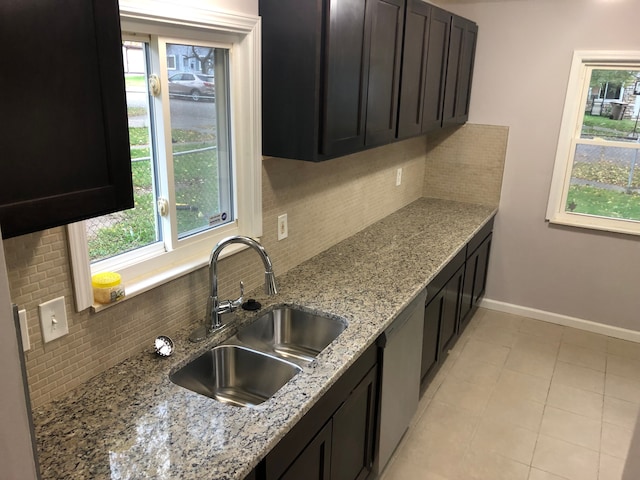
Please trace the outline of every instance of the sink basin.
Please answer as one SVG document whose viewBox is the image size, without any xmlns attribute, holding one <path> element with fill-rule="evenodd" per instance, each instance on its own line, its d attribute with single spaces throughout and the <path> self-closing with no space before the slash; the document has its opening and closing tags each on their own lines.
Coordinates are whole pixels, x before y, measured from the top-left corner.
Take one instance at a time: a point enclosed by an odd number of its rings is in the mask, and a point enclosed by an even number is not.
<svg viewBox="0 0 640 480">
<path fill-rule="evenodd" d="M 297 373 L 301 370 L 299 366 L 275 357 L 243 347 L 234 345 L 220 345 L 208 351 L 174 373 L 170 377 L 172 382 L 185 388 L 222 402 L 238 406 L 247 406 L 258 405 L 271 397 Z"/>
<path fill-rule="evenodd" d="M 290 360 L 309 363 L 326 347 L 344 331 L 347 326 L 343 321 L 327 316 L 306 311 L 293 307 L 280 307 L 264 314 L 251 324 L 241 329 L 235 336 L 241 343 L 265 352 L 273 353 Z"/>
</svg>

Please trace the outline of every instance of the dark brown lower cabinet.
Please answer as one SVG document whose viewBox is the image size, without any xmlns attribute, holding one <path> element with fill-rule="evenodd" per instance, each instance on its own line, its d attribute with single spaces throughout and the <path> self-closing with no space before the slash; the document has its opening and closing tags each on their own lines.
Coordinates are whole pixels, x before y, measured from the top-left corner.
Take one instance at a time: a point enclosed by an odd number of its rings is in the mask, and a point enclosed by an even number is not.
<svg viewBox="0 0 640 480">
<path fill-rule="evenodd" d="M 442 270 L 427 286 L 427 297 L 425 305 L 425 312 L 421 369 L 422 387 L 426 386 L 446 357 L 447 351 L 452 347 L 472 317 L 485 290 L 492 234 L 493 220 L 490 220 L 469 242 L 465 248 L 452 260 Z"/>
<path fill-rule="evenodd" d="M 460 308 L 462 289 L 464 278 L 464 266 L 461 266 L 449 280 L 443 290 L 443 302 L 441 320 L 441 325 L 439 343 L 439 352 L 441 356 L 454 344 L 458 334 L 458 321 Z"/>
<path fill-rule="evenodd" d="M 257 468 L 257 479 L 276 480 L 318 479 L 327 480 L 364 480 L 373 468 L 377 412 L 378 386 L 377 347 L 373 344 L 280 442 L 266 457 Z"/>
<path fill-rule="evenodd" d="M 459 265 L 452 277 L 449 269 L 445 269 L 426 289 L 436 291 L 435 295 L 428 295 L 425 310 L 425 315 L 423 335 L 423 346 L 421 372 L 422 382 L 431 373 L 435 371 L 434 367 L 446 357 L 447 350 L 453 346 L 458 335 L 458 322 L 461 300 L 462 289 L 464 281 L 464 255 L 460 264 L 460 260 L 451 262 Z M 446 279 L 442 286 L 440 277 L 444 275 Z"/>
<path fill-rule="evenodd" d="M 470 242 L 468 248 L 469 252 L 466 259 L 464 282 L 462 293 L 462 302 L 460 314 L 460 322 L 459 331 L 461 332 L 466 326 L 477 309 L 478 304 L 485 291 L 492 237 L 491 229 L 485 228 L 474 238 L 475 242 Z"/>
<path fill-rule="evenodd" d="M 372 467 L 375 432 L 375 424 L 377 381 L 377 368 L 372 368 L 333 416 L 333 424 L 331 464 L 331 480 L 358 480 L 366 478 Z"/>
<path fill-rule="evenodd" d="M 468 259 L 466 265 L 465 279 L 462 298 L 463 304 L 460 317 L 460 331 L 464 329 L 475 312 L 477 308 L 479 301 L 484 294 L 486 288 L 486 284 L 491 243 L 492 236 L 490 234 L 475 251 L 471 255 Z"/>
<path fill-rule="evenodd" d="M 329 420 L 280 478 L 283 480 L 298 480 L 302 479 L 315 480 L 329 480 L 331 476 L 332 429 L 332 420 Z"/>
<path fill-rule="evenodd" d="M 440 321 L 444 300 L 444 296 L 440 294 L 426 304 L 425 309 L 421 370 L 421 378 L 424 382 L 426 378 L 431 378 L 435 372 L 438 362 L 438 341 Z"/>
</svg>

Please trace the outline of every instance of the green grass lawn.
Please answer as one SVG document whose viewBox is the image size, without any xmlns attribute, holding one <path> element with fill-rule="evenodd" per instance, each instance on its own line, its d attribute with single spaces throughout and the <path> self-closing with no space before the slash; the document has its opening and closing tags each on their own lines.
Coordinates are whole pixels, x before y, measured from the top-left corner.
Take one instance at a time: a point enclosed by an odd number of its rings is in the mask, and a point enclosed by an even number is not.
<svg viewBox="0 0 640 480">
<path fill-rule="evenodd" d="M 146 87 L 146 78 L 144 74 L 125 74 L 125 85 L 127 89 L 131 87 L 138 88 L 142 87 Z"/>
<path fill-rule="evenodd" d="M 132 250 L 156 242 L 156 234 L 153 197 L 152 193 L 142 193 L 136 190 L 134 194 L 135 208 L 115 214 L 117 219 L 113 224 L 101 228 L 95 236 L 90 236 L 88 240 L 89 256 L 91 261 L 107 258 L 117 254 Z"/>
<path fill-rule="evenodd" d="M 626 137 L 633 132 L 636 124 L 635 120 L 626 119 L 620 120 L 615 120 L 602 116 L 594 116 L 585 114 L 583 122 L 582 134 L 592 136 L 610 136 L 614 135 L 624 137 Z"/>
<path fill-rule="evenodd" d="M 573 212 L 612 218 L 635 220 L 640 220 L 640 195 L 636 194 L 630 194 L 597 188 L 590 186 L 582 186 L 572 185 L 569 190 L 567 201 L 567 211 L 571 211 L 570 205 L 574 205 Z"/>
<path fill-rule="evenodd" d="M 101 227 L 95 235 L 90 235 L 88 240 L 90 257 L 92 261 L 110 257 L 118 253 L 147 245 L 156 241 L 156 222 L 152 190 L 152 172 L 149 158 L 148 129 L 135 127 L 130 129 L 131 153 L 132 159 L 142 159 L 132 162 L 132 174 L 135 208 L 121 212 L 112 217 L 111 225 Z M 208 226 L 208 217 L 219 212 L 217 154 L 215 149 L 174 157 L 174 170 L 176 203 L 182 207 L 177 210 L 178 232 L 182 233 Z M 214 145 L 214 139 L 209 135 L 191 131 L 176 130 L 172 131 L 174 153 L 200 149 Z"/>
</svg>

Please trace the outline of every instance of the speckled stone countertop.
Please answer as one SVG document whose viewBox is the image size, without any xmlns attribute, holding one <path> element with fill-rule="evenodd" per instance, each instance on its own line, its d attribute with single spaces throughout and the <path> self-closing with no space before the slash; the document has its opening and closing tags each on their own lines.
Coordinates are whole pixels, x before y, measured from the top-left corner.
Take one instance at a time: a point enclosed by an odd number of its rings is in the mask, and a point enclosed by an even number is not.
<svg viewBox="0 0 640 480">
<path fill-rule="evenodd" d="M 251 292 L 263 305 L 263 310 L 278 304 L 293 304 L 340 316 L 348 322 L 348 328 L 308 366 L 267 401 L 253 408 L 241 408 L 223 404 L 171 383 L 168 375 L 190 360 L 234 334 L 238 327 L 256 318 L 255 312 L 224 316 L 233 321 L 207 342 L 192 345 L 187 339 L 193 324 L 173 336 L 176 354 L 164 360 L 149 352 L 144 352 L 121 363 L 72 391 L 68 395 L 33 411 L 42 479 L 243 479 L 395 318 L 420 292 L 439 271 L 495 213 L 494 208 L 425 198 L 413 203 L 278 277 L 279 294 L 273 298 Z"/>
</svg>

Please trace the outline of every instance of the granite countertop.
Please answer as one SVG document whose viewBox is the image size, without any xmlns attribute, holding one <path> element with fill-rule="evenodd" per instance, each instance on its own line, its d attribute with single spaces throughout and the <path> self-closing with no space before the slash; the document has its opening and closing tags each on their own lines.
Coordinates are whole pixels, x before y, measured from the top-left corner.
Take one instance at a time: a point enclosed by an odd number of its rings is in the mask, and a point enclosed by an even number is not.
<svg viewBox="0 0 640 480">
<path fill-rule="evenodd" d="M 492 207 L 424 198 L 416 201 L 278 277 L 279 295 L 272 297 L 251 293 L 266 308 L 278 304 L 293 304 L 346 318 L 349 327 L 308 366 L 266 402 L 255 407 L 241 408 L 220 403 L 171 383 L 168 375 L 201 353 L 234 334 L 238 327 L 256 318 L 254 312 L 246 312 L 225 316 L 225 322 L 232 321 L 206 342 L 191 344 L 187 338 L 194 325 L 187 326 L 173 337 L 176 354 L 164 360 L 148 351 L 132 357 L 70 392 L 65 397 L 34 410 L 34 420 L 42 479 L 243 479 L 418 294 L 440 270 L 496 212 Z"/>
</svg>

